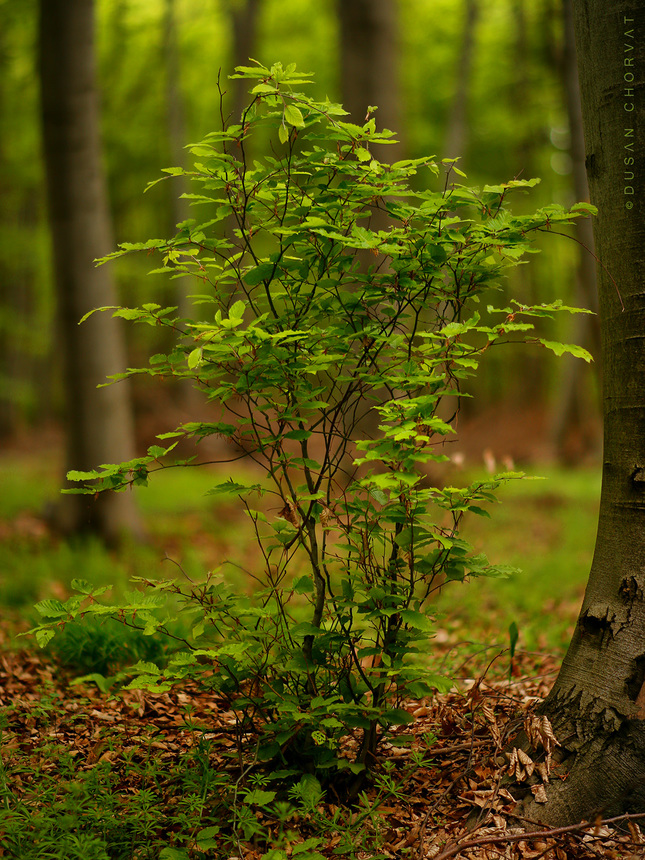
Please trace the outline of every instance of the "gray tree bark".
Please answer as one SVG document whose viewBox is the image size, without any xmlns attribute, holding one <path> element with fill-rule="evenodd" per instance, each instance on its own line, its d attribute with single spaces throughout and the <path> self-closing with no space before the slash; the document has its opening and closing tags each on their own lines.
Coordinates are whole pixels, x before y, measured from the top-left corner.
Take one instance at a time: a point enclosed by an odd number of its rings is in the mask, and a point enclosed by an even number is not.
<svg viewBox="0 0 645 860">
<path fill-rule="evenodd" d="M 181 72 L 180 63 L 175 0 L 165 0 L 163 26 L 164 53 L 166 77 L 165 85 L 166 105 L 166 117 L 171 164 L 174 167 L 186 168 L 186 151 L 184 147 L 188 144 L 186 128 L 184 102 L 180 84 Z M 172 180 L 172 230 L 179 223 L 190 217 L 190 207 L 187 200 L 181 196 L 190 190 L 186 177 L 179 175 Z M 180 287 L 178 299 L 181 316 L 187 310 L 185 290 Z"/>
<path fill-rule="evenodd" d="M 448 121 L 442 157 L 451 158 L 461 158 L 460 167 L 464 169 L 463 160 L 468 140 L 468 101 L 475 44 L 475 33 L 479 10 L 478 0 L 465 0 L 464 9 L 464 21 L 462 33 L 462 39 L 455 76 L 456 82 L 455 92 Z"/>
<path fill-rule="evenodd" d="M 0 438 L 10 435 L 16 427 L 17 413 L 13 388 L 16 384 L 17 362 L 16 347 L 11 329 L 16 326 L 17 313 L 15 308 L 17 292 L 11 282 L 10 269 L 3 255 L 0 259 L 0 304 L 4 310 L 3 317 L 0 321 Z M 7 21 L 2 19 L 3 27 L 0 27 L 0 113 L 4 115 L 6 110 L 5 82 L 8 62 Z M 6 200 L 8 192 L 6 177 L 8 177 L 8 160 L 5 154 L 5 145 L 0 137 L 0 196 Z"/>
<path fill-rule="evenodd" d="M 337 6 L 340 29 L 340 56 L 341 90 L 343 106 L 350 114 L 351 121 L 360 125 L 365 123 L 368 106 L 377 106 L 378 110 L 375 116 L 378 128 L 401 132 L 400 96 L 398 81 L 398 49 L 396 0 L 338 0 Z M 378 158 L 393 161 L 401 157 L 399 144 L 379 148 Z"/>
<path fill-rule="evenodd" d="M 106 314 L 96 314 L 79 327 L 79 319 L 92 308 L 117 304 L 109 268 L 95 266 L 93 261 L 113 249 L 106 188 L 101 161 L 98 102 L 95 81 L 93 0 L 41 0 L 39 26 L 39 70 L 41 85 L 42 125 L 59 326 L 67 417 L 66 469 L 91 470 L 100 464 L 127 461 L 134 456 L 133 428 L 127 386 L 122 383 L 97 390 L 109 374 L 125 368 L 125 350 L 118 323 Z M 56 522 L 67 532 L 94 531 L 112 543 L 125 532 L 139 532 L 139 523 L 132 495 L 126 493 L 101 495 L 97 500 L 87 496 L 65 496 L 57 509 Z"/>
<path fill-rule="evenodd" d="M 553 439 L 556 455 L 560 461 L 568 465 L 579 462 L 596 447 L 596 429 L 599 405 L 590 393 L 594 380 L 590 378 L 594 373 L 598 384 L 601 380 L 600 326 L 598 316 L 578 315 L 574 320 L 574 342 L 585 346 L 595 358 L 592 366 L 566 356 L 562 366 L 562 381 L 553 423 Z M 575 200 L 582 201 L 589 200 L 589 189 L 585 165 L 585 151 L 582 113 L 576 55 L 573 13 L 573 0 L 563 0 L 564 40 L 561 62 L 561 76 L 564 88 L 571 142 L 570 149 Z M 578 262 L 576 270 L 576 304 L 598 312 L 598 293 L 594 252 L 593 226 L 589 219 L 577 221 L 575 233 L 579 246 Z"/>
<path fill-rule="evenodd" d="M 362 126 L 367 120 L 369 107 L 376 107 L 375 119 L 377 130 L 387 129 L 397 133 L 396 144 L 378 146 L 373 155 L 383 162 L 392 163 L 403 157 L 400 130 L 400 97 L 398 79 L 398 25 L 396 0 L 337 0 L 340 43 L 340 77 L 342 105 L 349 114 L 348 120 Z M 373 438 L 378 435 L 379 416 L 373 409 L 362 416 L 355 429 L 355 438 Z M 391 223 L 387 213 L 382 209 L 372 207 L 368 226 L 374 231 L 383 230 Z M 374 262 L 374 257 L 367 251 L 356 254 L 361 266 L 366 271 Z M 348 454 L 341 467 L 347 476 L 354 475 L 357 469 L 352 464 L 353 456 Z"/>
<path fill-rule="evenodd" d="M 166 116 L 171 166 L 187 169 L 187 162 L 185 147 L 188 143 L 185 116 L 185 106 L 181 88 L 181 68 L 179 44 L 176 0 L 165 0 L 163 27 L 164 54 L 166 77 Z M 171 186 L 171 233 L 177 225 L 189 219 L 192 215 L 188 199 L 182 196 L 190 191 L 190 183 L 185 175 L 172 176 Z M 181 318 L 193 318 L 193 303 L 189 296 L 194 292 L 194 284 L 191 278 L 185 277 L 175 280 L 175 298 L 178 308 L 178 313 Z M 186 413 L 193 414 L 203 400 L 188 380 L 181 380 L 177 385 L 179 403 Z"/>
<path fill-rule="evenodd" d="M 557 764 L 546 787 L 547 802 L 538 804 L 529 793 L 518 809 L 526 817 L 556 826 L 605 815 L 645 810 L 645 253 L 645 8 L 640 0 L 575 0 L 574 12 L 590 196 L 600 213 L 593 223 L 596 248 L 601 264 L 598 271 L 603 365 L 604 445 L 602 490 L 597 538 L 589 582 L 570 647 L 554 687 L 540 709 L 551 721 L 560 744 Z"/>
<path fill-rule="evenodd" d="M 232 30 L 232 66 L 249 65 L 249 59 L 255 55 L 261 0 L 229 0 L 229 6 Z M 242 113 L 248 102 L 248 81 L 241 79 L 231 82 L 232 88 L 232 118 L 234 123 L 239 122 Z"/>
</svg>

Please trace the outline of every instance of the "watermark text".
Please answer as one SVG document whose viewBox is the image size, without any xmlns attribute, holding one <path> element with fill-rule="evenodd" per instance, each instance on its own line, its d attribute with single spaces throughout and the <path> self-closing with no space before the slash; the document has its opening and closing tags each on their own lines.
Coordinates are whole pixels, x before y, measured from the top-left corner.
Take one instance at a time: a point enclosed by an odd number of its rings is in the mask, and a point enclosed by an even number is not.
<svg viewBox="0 0 645 860">
<path fill-rule="evenodd" d="M 635 137 L 635 131 L 632 114 L 635 110 L 635 91 L 634 84 L 637 71 L 635 60 L 635 37 L 634 18 L 623 15 L 624 35 L 623 62 L 623 110 L 625 114 L 623 160 L 623 194 L 625 198 L 625 208 L 633 209 L 633 198 L 635 194 L 636 160 L 634 145 Z"/>
</svg>

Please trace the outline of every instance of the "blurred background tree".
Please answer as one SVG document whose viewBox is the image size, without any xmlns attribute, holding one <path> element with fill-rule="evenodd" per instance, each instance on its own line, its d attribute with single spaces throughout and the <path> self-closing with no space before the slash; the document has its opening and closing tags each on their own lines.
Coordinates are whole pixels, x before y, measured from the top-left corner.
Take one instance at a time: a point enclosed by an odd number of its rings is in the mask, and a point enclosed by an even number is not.
<svg viewBox="0 0 645 860">
<path fill-rule="evenodd" d="M 119 323 L 105 314 L 95 314 L 81 326 L 78 321 L 96 307 L 113 306 L 117 301 L 115 285 L 108 267 L 96 267 L 92 261 L 110 252 L 113 242 L 101 150 L 94 45 L 94 0 L 41 0 L 39 9 L 38 54 L 43 145 L 57 312 L 56 343 L 62 356 L 62 374 L 65 414 L 65 471 L 91 468 L 98 463 L 134 459 L 135 448 L 129 384 L 100 387 L 109 374 L 126 368 L 125 342 Z M 141 534 L 132 494 L 108 494 L 89 503 L 79 494 L 63 495 L 51 510 L 50 519 L 64 533 L 94 532 L 112 544 L 125 533 Z"/>
<path fill-rule="evenodd" d="M 580 180 L 580 140 L 564 0 L 501 0 L 485 5 L 472 0 L 242 0 L 96 0 L 96 33 L 103 150 L 115 242 L 167 235 L 187 213 L 176 198 L 182 189 L 177 183 L 162 183 L 144 195 L 146 183 L 183 159 L 183 144 L 196 141 L 219 124 L 218 74 L 227 93 L 226 110 L 239 113 L 242 95 L 225 76 L 250 55 L 268 64 L 278 60 L 315 73 L 314 95 L 343 101 L 360 122 L 368 105 L 378 104 L 377 124 L 397 130 L 405 156 L 461 157 L 470 184 L 496 184 L 515 177 L 543 179 L 532 199 L 532 207 L 552 201 L 568 205 L 587 194 Z M 5 440 L 44 426 L 60 427 L 65 413 L 60 339 L 55 326 L 55 292 L 47 223 L 36 55 L 38 9 L 35 0 L 0 0 L 0 279 L 0 434 Z M 489 447 L 498 459 L 508 455 L 520 460 L 536 455 L 536 434 L 551 435 L 550 453 L 571 463 L 586 458 L 596 447 L 596 375 L 578 363 L 574 376 L 535 348 L 535 353 L 503 351 L 490 355 L 475 401 L 464 403 L 461 421 L 476 430 L 471 458 Z M 507 287 L 518 300 L 594 303 L 593 262 L 577 243 L 552 238 L 533 266 L 519 269 Z M 142 261 L 127 259 L 112 267 L 120 302 L 180 301 L 176 283 L 146 277 Z M 139 444 L 149 441 L 147 413 L 167 413 L 168 430 L 181 418 L 181 397 L 170 391 L 164 401 L 142 382 L 133 392 Z M 132 366 L 149 346 L 133 328 L 127 346 Z M 566 341 L 583 336 L 593 350 L 595 332 L 555 331 L 553 336 Z"/>
</svg>

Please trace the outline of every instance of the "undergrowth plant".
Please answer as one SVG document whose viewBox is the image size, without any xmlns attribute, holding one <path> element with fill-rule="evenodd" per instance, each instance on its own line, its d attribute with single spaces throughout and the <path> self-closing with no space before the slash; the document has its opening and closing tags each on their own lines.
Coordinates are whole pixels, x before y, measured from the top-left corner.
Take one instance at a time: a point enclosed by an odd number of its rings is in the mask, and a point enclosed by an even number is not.
<svg viewBox="0 0 645 860">
<path fill-rule="evenodd" d="M 103 308 L 115 316 L 168 330 L 173 346 L 114 379 L 140 374 L 192 382 L 211 403 L 213 420 L 189 422 L 161 436 L 145 457 L 68 476 L 82 485 L 75 492 L 94 493 L 147 483 L 150 473 L 170 465 L 168 456 L 181 438 L 222 437 L 230 446 L 232 460 L 242 452 L 258 467 L 258 482 L 221 481 L 209 492 L 236 496 L 251 521 L 263 563 L 249 572 L 253 593 L 223 566 L 199 582 L 142 580 L 146 588 L 117 607 L 99 602 L 100 590 L 77 580 L 77 594 L 64 603 L 50 599 L 38 605 L 44 621 L 35 633 L 44 645 L 67 620 L 82 615 L 113 615 L 152 634 L 166 627 L 157 609 L 173 594 L 185 619 L 194 616 L 191 635 L 180 642 L 166 669 L 139 662 L 131 685 L 158 690 L 193 679 L 223 696 L 236 715 L 246 768 L 273 759 L 281 776 L 308 772 L 320 778 L 345 770 L 353 793 L 387 727 L 411 721 L 404 699 L 430 695 L 446 681 L 431 674 L 427 657 L 433 633 L 433 596 L 445 583 L 507 572 L 470 547 L 459 533 L 465 515 L 485 515 L 500 483 L 519 475 L 510 472 L 463 487 L 430 486 L 429 466 L 447 460 L 446 442 L 454 433 L 462 380 L 473 376 L 488 349 L 517 341 L 590 359 L 582 348 L 552 342 L 534 333 L 534 321 L 571 309 L 560 304 L 492 306 L 480 301 L 533 249 L 534 236 L 588 215 L 592 207 L 577 203 L 570 212 L 553 204 L 530 215 L 514 216 L 507 206 L 510 195 L 530 189 L 538 180 L 516 180 L 479 190 L 465 186 L 455 162 L 418 158 L 388 163 L 377 156 L 395 139 L 392 132 L 378 130 L 372 116 L 362 126 L 349 123 L 340 105 L 315 101 L 301 92 L 308 76 L 278 65 L 237 68 L 235 76 L 252 84 L 250 101 L 239 122 L 229 122 L 189 149 L 196 160 L 193 170 L 170 168 L 166 174 L 187 176 L 196 191 L 186 195 L 204 217 L 181 223 L 174 238 L 122 245 L 109 259 L 138 251 L 159 258 L 155 273 L 191 279 L 194 318 L 180 318 L 175 307 Z"/>
</svg>

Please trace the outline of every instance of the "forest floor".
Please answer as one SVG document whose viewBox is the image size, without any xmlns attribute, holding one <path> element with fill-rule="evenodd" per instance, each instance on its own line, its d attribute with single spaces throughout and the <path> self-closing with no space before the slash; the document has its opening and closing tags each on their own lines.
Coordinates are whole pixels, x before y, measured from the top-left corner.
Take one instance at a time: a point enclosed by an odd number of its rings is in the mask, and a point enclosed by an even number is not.
<svg viewBox="0 0 645 860">
<path fill-rule="evenodd" d="M 247 820 L 236 835 L 234 820 L 220 805 L 215 782 L 192 838 L 181 851 L 133 852 L 132 857 L 200 857 L 278 860 L 283 857 L 330 858 L 343 854 L 360 858 L 451 858 L 526 860 L 591 860 L 600 857 L 625 860 L 645 857 L 645 841 L 637 825 L 630 821 L 624 829 L 613 829 L 604 823 L 549 831 L 525 821 L 523 830 L 512 818 L 513 798 L 503 786 L 509 763 L 502 753 L 515 732 L 531 720 L 536 702 L 545 695 L 558 669 L 553 659 L 536 654 L 517 654 L 508 678 L 508 659 L 495 661 L 483 676 L 457 679 L 454 692 L 425 701 L 407 701 L 403 705 L 415 719 L 398 742 L 396 733 L 381 745 L 373 783 L 366 785 L 359 805 L 340 814 L 332 783 L 314 809 L 292 809 L 280 822 L 269 805 L 247 803 L 256 833 L 250 834 Z M 248 755 L 237 748 L 234 716 L 216 696 L 189 688 L 157 695 L 132 690 L 109 696 L 90 685 L 72 685 L 70 676 L 32 651 L 4 651 L 0 656 L 0 704 L 5 714 L 2 733 L 4 810 L 0 817 L 0 857 L 59 857 L 55 854 L 12 853 L 7 838 L 20 825 L 24 838 L 43 816 L 43 801 L 59 814 L 70 809 L 64 798 L 76 784 L 77 832 L 90 825 L 92 796 L 101 808 L 93 826 L 99 831 L 119 826 L 114 802 L 131 813 L 120 820 L 125 832 L 146 826 L 148 846 L 173 846 L 189 819 L 178 814 L 187 788 L 181 765 L 190 757 L 193 769 L 217 775 L 229 798 L 240 777 L 240 760 Z M 87 854 L 87 860 L 123 854 Z M 147 807 L 140 802 L 144 795 L 150 799 Z M 424 757 L 421 766 L 414 752 Z"/>
<path fill-rule="evenodd" d="M 318 798 L 275 795 L 269 775 L 253 765 L 251 751 L 241 742 L 234 715 L 222 698 L 189 685 L 162 694 L 120 689 L 96 670 L 72 671 L 56 654 L 39 652 L 33 640 L 14 637 L 33 621 L 32 603 L 50 594 L 64 600 L 72 575 L 108 581 L 116 575 L 123 579 L 162 558 L 200 553 L 200 564 L 229 551 L 231 536 L 243 544 L 233 512 L 201 502 L 209 480 L 183 487 L 184 474 L 168 473 L 169 484 L 144 496 L 153 545 L 117 558 L 96 547 L 69 546 L 51 534 L 39 513 L 46 488 L 56 484 L 50 453 L 45 464 L 27 448 L 0 458 L 0 479 L 8 490 L 0 504 L 0 602 L 5 620 L 0 629 L 0 856 L 24 860 L 195 860 L 200 857 L 221 860 L 321 860 L 341 856 L 363 860 L 382 858 L 505 860 L 634 860 L 645 857 L 645 839 L 635 821 L 602 822 L 552 831 L 512 819 L 513 799 L 505 787 L 505 777 L 519 766 L 509 761 L 508 746 L 515 733 L 535 721 L 533 710 L 550 689 L 575 620 L 591 553 L 597 504 L 597 477 L 582 472 L 550 473 L 548 482 L 520 482 L 509 490 L 513 501 L 496 511 L 486 534 L 474 531 L 472 541 L 484 540 L 503 561 L 523 560 L 525 571 L 514 580 L 476 583 L 446 596 L 432 654 L 453 681 L 452 691 L 424 700 L 402 702 L 414 722 L 390 732 L 380 745 L 374 773 L 352 805 L 342 804 L 332 781 Z M 521 646 L 510 660 L 507 631 L 509 619 L 518 620 Z M 193 506 L 176 510 L 184 489 Z M 350 757 L 355 738 L 345 738 Z"/>
</svg>

